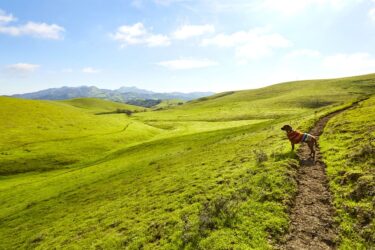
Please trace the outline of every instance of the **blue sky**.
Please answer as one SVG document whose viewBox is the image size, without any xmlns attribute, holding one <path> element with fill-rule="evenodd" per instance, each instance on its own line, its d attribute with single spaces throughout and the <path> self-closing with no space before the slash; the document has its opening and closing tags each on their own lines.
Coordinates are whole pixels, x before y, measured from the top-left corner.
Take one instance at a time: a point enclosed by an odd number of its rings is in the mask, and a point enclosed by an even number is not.
<svg viewBox="0 0 375 250">
<path fill-rule="evenodd" d="M 230 1 L 222 0 L 105 0 L 0 0 L 0 94 L 23 93 L 53 87 L 91 85 L 112 89 L 122 86 L 135 86 L 157 91 L 221 91 L 256 88 L 283 81 L 346 76 L 375 72 L 375 0 L 234 0 Z"/>
</svg>

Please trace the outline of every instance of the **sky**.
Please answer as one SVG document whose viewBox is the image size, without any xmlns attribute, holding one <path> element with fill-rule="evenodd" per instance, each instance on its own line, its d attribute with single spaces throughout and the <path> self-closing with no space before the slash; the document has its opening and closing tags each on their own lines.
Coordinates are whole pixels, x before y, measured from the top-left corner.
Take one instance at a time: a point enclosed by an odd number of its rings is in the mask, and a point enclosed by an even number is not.
<svg viewBox="0 0 375 250">
<path fill-rule="evenodd" d="M 308 79 L 328 78 L 375 73 L 375 0 L 200 0 L 0 0 L 0 95 L 30 92 L 53 87 L 92 85 L 102 88 L 115 89 L 124 86 L 134 86 L 159 92 L 224 91 L 257 88 L 280 82 Z"/>
</svg>

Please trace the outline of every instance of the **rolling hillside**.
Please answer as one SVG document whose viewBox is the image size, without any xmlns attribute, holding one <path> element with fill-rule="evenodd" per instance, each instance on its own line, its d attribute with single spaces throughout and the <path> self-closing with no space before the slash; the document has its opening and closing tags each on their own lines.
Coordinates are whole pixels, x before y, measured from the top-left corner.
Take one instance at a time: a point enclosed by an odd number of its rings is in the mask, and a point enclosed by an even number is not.
<svg viewBox="0 0 375 250">
<path fill-rule="evenodd" d="M 83 99 L 65 102 L 35 101 L 4 97 L 0 97 L 0 129 L 7 132 L 0 140 L 0 249 L 92 248 L 105 249 L 272 249 L 286 232 L 289 225 L 289 210 L 297 190 L 296 174 L 298 167 L 297 156 L 290 151 L 290 146 L 280 128 L 285 122 L 306 132 L 316 120 L 330 112 L 351 105 L 354 101 L 371 98 L 356 108 L 369 107 L 359 113 L 364 114 L 372 108 L 375 89 L 375 74 L 357 77 L 284 83 L 255 90 L 222 93 L 158 111 L 139 112 L 129 117 L 123 114 L 95 115 L 97 111 L 108 111 L 119 104 Z M 359 247 L 370 246 L 372 238 L 362 234 L 347 216 L 346 211 L 337 215 L 343 228 L 341 236 L 343 248 L 360 237 Z M 326 152 L 332 189 L 336 198 L 344 191 L 336 186 L 336 159 L 329 146 L 335 133 L 322 134 L 322 150 Z M 361 119 L 348 119 L 338 116 L 329 126 L 357 124 Z M 374 174 L 365 169 L 359 178 L 365 179 Z M 348 201 L 335 198 L 337 207 Z M 366 196 L 362 206 L 370 206 Z M 351 117 L 352 110 L 341 113 Z M 345 150 L 341 139 L 337 146 Z"/>
<path fill-rule="evenodd" d="M 212 121 L 219 120 L 243 120 L 256 118 L 273 119 L 281 117 L 309 111 L 327 106 L 346 102 L 346 101 L 368 93 L 369 94 L 374 92 L 374 82 L 375 74 L 362 76 L 337 79 L 302 81 L 278 84 L 259 89 L 247 91 L 227 92 L 189 102 L 185 105 L 177 107 L 171 111 L 161 111 L 157 113 L 149 114 L 140 114 L 139 116 L 144 119 L 171 120 L 208 120 Z"/>
<path fill-rule="evenodd" d="M 111 112 L 115 112 L 118 110 L 129 110 L 133 112 L 142 112 L 147 110 L 146 108 L 127 104 L 123 103 L 108 101 L 103 99 L 91 98 L 77 98 L 75 99 L 63 100 L 62 103 L 65 103 L 79 108 L 86 109 L 89 111 L 96 113 Z"/>
<path fill-rule="evenodd" d="M 374 207 L 375 183 L 375 104 L 375 97 L 373 97 L 361 103 L 354 109 L 348 111 L 341 114 L 330 121 L 327 127 L 325 136 L 322 139 L 321 144 L 327 165 L 327 171 L 330 182 L 330 187 L 334 195 L 334 203 L 337 212 L 336 219 L 339 224 L 339 230 L 342 242 L 342 249 L 370 249 L 374 247 L 375 241 L 374 231 L 375 227 L 375 212 Z"/>
<path fill-rule="evenodd" d="M 133 121 L 124 114 L 99 116 L 86 111 L 88 109 L 95 112 L 119 106 L 118 104 L 105 101 L 87 100 L 85 108 L 78 108 L 62 103 L 50 101 L 41 101 L 25 100 L 6 97 L 0 97 L 0 117 L 1 121 L 0 128 L 4 133 L 0 142 L 1 155 L 0 174 L 7 174 L 37 170 L 49 170 L 59 168 L 64 168 L 92 160 L 107 152 L 126 145 L 148 139 L 159 133 L 160 129 L 154 128 L 139 122 Z M 77 99 L 66 103 L 77 105 Z M 125 133 L 124 128 L 134 133 Z"/>
</svg>

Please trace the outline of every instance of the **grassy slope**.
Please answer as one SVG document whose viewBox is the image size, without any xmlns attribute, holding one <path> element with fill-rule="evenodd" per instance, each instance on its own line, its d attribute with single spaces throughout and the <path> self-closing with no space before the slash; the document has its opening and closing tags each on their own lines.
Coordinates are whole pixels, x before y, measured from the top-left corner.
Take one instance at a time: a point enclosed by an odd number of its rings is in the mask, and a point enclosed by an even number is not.
<svg viewBox="0 0 375 250">
<path fill-rule="evenodd" d="M 375 84 L 355 81 L 375 78 L 371 75 L 355 78 L 332 81 L 334 86 L 329 85 L 330 92 L 326 95 L 325 82 L 305 82 L 305 89 L 300 88 L 301 83 L 289 83 L 259 90 L 245 91 L 204 101 L 194 102 L 166 111 L 139 113 L 130 121 L 138 123 L 141 128 L 126 132 L 121 136 L 132 136 L 147 128 L 151 130 L 150 136 L 131 144 L 104 135 L 98 142 L 102 148 L 110 145 L 113 149 L 73 168 L 45 172 L 6 176 L 0 180 L 0 235 L 2 239 L 0 248 L 100 247 L 110 249 L 116 247 L 155 249 L 199 248 L 222 249 L 235 245 L 240 249 L 253 248 L 270 248 L 268 239 L 276 237 L 286 230 L 288 225 L 287 208 L 295 189 L 296 162 L 289 152 L 289 146 L 279 128 L 286 121 L 305 130 L 321 112 L 311 108 L 312 103 L 317 106 L 329 103 L 337 104 L 350 101 L 370 91 L 362 86 Z M 96 139 L 89 141 L 69 141 L 65 147 L 73 145 L 95 151 Z M 92 132 L 103 132 L 96 117 L 74 108 L 69 108 L 87 114 L 87 120 L 93 119 Z M 105 120 L 111 117 L 117 125 L 118 119 L 130 119 L 123 116 L 105 116 Z M 79 116 L 76 122 L 81 126 L 84 116 Z M 298 98 L 307 94 L 310 98 Z M 42 167 L 50 164 L 44 161 Z"/>
<path fill-rule="evenodd" d="M 75 99 L 65 100 L 60 102 L 74 106 L 79 108 L 86 109 L 90 111 L 95 113 L 106 112 L 113 112 L 117 110 L 118 109 L 124 109 L 132 111 L 143 111 L 147 110 L 147 108 L 116 102 L 108 101 L 103 99 L 91 98 L 77 98 Z"/>
<path fill-rule="evenodd" d="M 346 101 L 364 93 L 374 92 L 374 82 L 375 74 L 356 77 L 326 80 L 317 80 L 286 83 L 274 85 L 264 88 L 248 91 L 228 92 L 215 95 L 211 97 L 203 98 L 190 102 L 183 106 L 177 107 L 172 110 L 162 111 L 155 112 L 151 114 L 141 113 L 136 115 L 141 119 L 148 120 L 152 119 L 159 120 L 196 120 L 211 121 L 261 119 L 272 119 L 291 115 L 291 116 L 331 104 L 335 104 Z"/>
<path fill-rule="evenodd" d="M 13 246 L 33 246 L 48 247 L 74 245 L 96 245 L 108 248 L 126 246 L 136 249 L 143 245 L 148 249 L 160 246 L 167 248 L 182 246 L 210 245 L 214 243 L 219 247 L 220 242 L 215 243 L 218 236 L 224 234 L 237 244 L 267 247 L 267 230 L 275 233 L 285 228 L 287 218 L 283 211 L 282 202 L 289 199 L 282 193 L 292 193 L 294 183 L 288 181 L 286 173 L 289 168 L 281 154 L 276 165 L 270 162 L 259 167 L 255 165 L 251 146 L 261 140 L 267 139 L 268 133 L 255 134 L 256 129 L 264 129 L 260 125 L 249 130 L 243 128 L 236 131 L 213 132 L 158 141 L 117 153 L 107 161 L 77 171 L 59 174 L 52 174 L 41 180 L 33 181 L 31 176 L 28 186 L 14 186 L 2 191 L 1 200 L 5 203 L 1 213 L 2 225 L 0 232 L 8 241 L 1 242 Z M 228 230 L 235 225 L 236 231 Z M 17 239 L 11 238 L 17 233 Z"/>
<path fill-rule="evenodd" d="M 185 103 L 186 101 L 178 99 L 169 99 L 167 100 L 163 100 L 158 104 L 152 107 L 154 109 L 164 109 L 173 107 L 181 105 Z"/>
<path fill-rule="evenodd" d="M 375 184 L 374 180 L 375 170 L 375 147 L 374 143 L 375 135 L 375 97 L 373 97 L 353 109 L 345 112 L 335 117 L 328 123 L 320 142 L 328 169 L 327 172 L 330 179 L 330 187 L 334 195 L 334 203 L 337 209 L 337 220 L 340 226 L 341 249 L 369 249 L 374 246 L 375 242 L 374 231 L 375 233 L 375 217 L 374 206 Z"/>
<path fill-rule="evenodd" d="M 0 97 L 0 120 L 0 130 L 4 132 L 0 141 L 0 174 L 6 174 L 39 170 L 54 169 L 84 163 L 124 145 L 134 143 L 151 138 L 160 132 L 161 130 L 130 119 L 124 115 L 114 115 L 98 116 L 88 113 L 84 110 L 57 102 L 25 100 L 5 97 Z M 125 133 L 124 127 L 133 133 Z"/>
</svg>

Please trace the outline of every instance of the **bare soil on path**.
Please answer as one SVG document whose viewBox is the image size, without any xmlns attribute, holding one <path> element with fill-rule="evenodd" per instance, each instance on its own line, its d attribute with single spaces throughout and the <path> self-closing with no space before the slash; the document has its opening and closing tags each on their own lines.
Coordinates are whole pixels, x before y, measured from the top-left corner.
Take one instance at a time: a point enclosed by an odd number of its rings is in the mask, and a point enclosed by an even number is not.
<svg viewBox="0 0 375 250">
<path fill-rule="evenodd" d="M 323 161 L 318 146 L 316 149 L 316 156 L 315 161 L 309 157 L 310 151 L 307 144 L 302 144 L 297 153 L 300 160 L 300 166 L 297 177 L 298 191 L 290 216 L 291 220 L 289 231 L 282 241 L 284 242 L 278 249 L 309 249 L 313 250 L 328 249 L 336 249 L 337 234 L 333 218 L 335 210 L 332 204 L 332 198 L 328 186 L 328 181 L 325 170 L 326 167 Z M 317 122 L 310 133 L 318 138 L 321 135 L 326 124 L 332 117 L 344 111 L 340 110 L 324 117 Z"/>
</svg>

